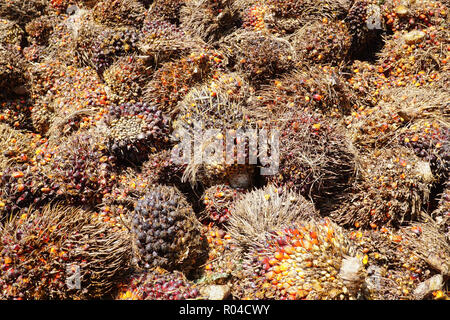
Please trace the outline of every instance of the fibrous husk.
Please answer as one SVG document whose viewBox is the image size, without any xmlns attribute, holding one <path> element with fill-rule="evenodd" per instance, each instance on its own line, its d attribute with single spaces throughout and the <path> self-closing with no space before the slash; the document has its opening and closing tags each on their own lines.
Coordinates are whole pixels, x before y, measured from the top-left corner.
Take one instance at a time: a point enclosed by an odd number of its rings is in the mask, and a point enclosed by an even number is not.
<svg viewBox="0 0 450 320">
<path fill-rule="evenodd" d="M 93 221 L 91 212 L 72 207 L 48 206 L 41 210 L 24 210 L 21 216 L 6 223 L 1 230 L 2 243 L 0 247 L 0 262 L 4 271 L 0 276 L 0 282 L 3 289 L 0 295 L 3 299 L 89 299 L 106 297 L 115 287 L 115 283 L 124 277 L 130 267 L 131 255 L 131 242 L 127 233 L 123 232 L 112 231 L 107 224 Z"/>
<path fill-rule="evenodd" d="M 226 228 L 230 235 L 236 245 L 244 250 L 248 250 L 252 247 L 257 246 L 263 246 L 266 239 L 269 234 L 290 226 L 303 219 L 310 219 L 317 216 L 317 212 L 312 204 L 299 194 L 287 189 L 279 188 L 272 185 L 268 185 L 262 189 L 258 189 L 245 194 L 231 206 L 230 210 L 231 214 Z"/>
<path fill-rule="evenodd" d="M 397 226 L 412 220 L 417 220 L 423 205 L 427 203 L 431 184 L 434 180 L 429 164 L 423 161 L 412 153 L 408 148 L 396 147 L 389 149 L 378 149 L 360 157 L 360 161 L 362 170 L 360 180 L 352 186 L 345 195 L 344 199 L 332 210 L 331 217 L 341 225 L 354 225 L 366 228 L 370 226 L 391 225 Z"/>
<path fill-rule="evenodd" d="M 297 30 L 296 32 L 289 36 L 289 40 L 292 44 L 296 52 L 296 57 L 301 65 L 308 63 L 306 62 L 321 63 L 330 63 L 335 65 L 340 63 L 346 58 L 350 48 L 351 42 L 351 36 L 348 31 L 347 27 L 342 21 L 326 20 L 309 23 Z"/>
<path fill-rule="evenodd" d="M 295 300 L 299 299 L 316 300 L 320 299 L 335 300 L 354 299 L 359 296 L 365 276 L 362 259 L 345 233 L 340 227 L 326 219 L 322 220 L 299 221 L 283 228 L 276 229 L 266 240 L 247 254 L 241 274 L 236 276 L 235 295 L 241 299 L 284 299 Z"/>
<path fill-rule="evenodd" d="M 274 76 L 287 71 L 294 66 L 296 58 L 296 54 L 292 45 L 285 39 L 261 32 L 250 31 L 246 30 L 239 30 L 221 39 L 220 44 L 223 51 L 236 65 L 236 69 L 241 73 L 252 83 L 257 83 L 268 79 Z"/>
<path fill-rule="evenodd" d="M 180 19 L 181 25 L 187 32 L 200 38 L 207 42 L 213 42 L 217 41 L 230 31 L 234 27 L 236 26 L 237 17 L 237 13 L 232 5 L 233 0 L 193 0 L 191 1 L 187 1 L 186 5 L 181 8 L 180 13 Z"/>
</svg>

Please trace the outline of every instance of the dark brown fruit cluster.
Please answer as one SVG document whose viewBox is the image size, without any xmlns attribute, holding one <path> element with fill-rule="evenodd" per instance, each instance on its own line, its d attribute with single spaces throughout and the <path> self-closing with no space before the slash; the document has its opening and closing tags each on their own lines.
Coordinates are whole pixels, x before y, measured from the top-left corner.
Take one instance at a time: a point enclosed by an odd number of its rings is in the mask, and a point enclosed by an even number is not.
<svg viewBox="0 0 450 320">
<path fill-rule="evenodd" d="M 169 118 L 164 115 L 155 105 L 151 105 L 144 103 L 126 103 L 121 105 L 112 105 L 109 109 L 109 111 L 105 118 L 107 129 L 106 135 L 107 139 L 107 146 L 110 152 L 120 161 L 127 160 L 133 163 L 138 163 L 146 159 L 148 153 L 153 152 L 162 148 L 169 142 Z"/>
<path fill-rule="evenodd" d="M 128 270 L 130 263 L 130 256 L 131 248 L 129 239 L 124 232 L 111 232 L 108 225 L 93 221 L 91 212 L 75 208 L 56 206 L 52 207 L 48 206 L 41 210 L 25 210 L 21 216 L 5 224 L 0 230 L 0 288 L 0 299 L 11 299 L 29 300 L 38 299 L 92 299 L 105 297 L 114 287 L 114 283 L 121 280 Z"/>
<path fill-rule="evenodd" d="M 132 220 L 133 232 L 140 262 L 145 268 L 160 267 L 170 270 L 176 269 L 189 270 L 195 267 L 198 260 L 202 243 L 199 228 L 193 210 L 184 197 L 175 187 L 161 186 L 156 186 L 144 196 L 144 198 L 137 203 Z"/>
<path fill-rule="evenodd" d="M 183 274 L 177 271 L 169 272 L 159 268 L 155 269 L 155 270 L 133 275 L 127 284 L 122 286 L 117 297 L 118 300 L 179 300 L 196 299 L 200 298 L 200 293 L 196 286 L 187 281 Z"/>
</svg>

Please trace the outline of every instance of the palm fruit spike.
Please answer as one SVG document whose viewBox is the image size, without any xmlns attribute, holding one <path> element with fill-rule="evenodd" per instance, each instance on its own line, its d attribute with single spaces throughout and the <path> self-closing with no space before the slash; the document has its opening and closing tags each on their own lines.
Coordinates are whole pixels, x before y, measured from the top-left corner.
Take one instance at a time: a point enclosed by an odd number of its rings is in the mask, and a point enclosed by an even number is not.
<svg viewBox="0 0 450 320">
<path fill-rule="evenodd" d="M 405 222 L 417 219 L 423 204 L 427 204 L 431 183 L 434 179 L 428 162 L 422 161 L 409 150 L 402 147 L 376 150 L 361 157 L 361 168 L 363 168 L 361 180 L 356 183 L 341 202 L 333 209 L 331 215 L 332 219 L 341 225 L 351 226 L 355 225 L 365 228 L 372 226 L 391 225 L 398 226 Z"/>
<path fill-rule="evenodd" d="M 52 173 L 54 177 L 60 184 L 60 194 L 64 195 L 68 201 L 78 203 L 95 205 L 100 203 L 104 195 L 110 193 L 115 181 L 115 168 L 114 157 L 108 157 L 104 143 L 100 136 L 95 136 L 89 132 L 76 134 L 60 141 L 53 142 L 58 145 L 51 163 Z"/>
<path fill-rule="evenodd" d="M 201 299 L 200 292 L 197 286 L 188 281 L 182 273 L 177 271 L 169 272 L 160 268 L 156 268 L 153 270 L 140 273 L 134 274 L 125 284 L 121 285 L 119 292 L 115 300 L 178 300 Z"/>
<path fill-rule="evenodd" d="M 365 277 L 362 260 L 341 228 L 328 220 L 326 219 L 297 222 L 286 228 L 275 229 L 261 244 L 250 251 L 244 267 L 244 274 L 248 274 L 247 278 L 239 279 L 237 294 L 240 298 L 261 299 L 306 299 L 310 300 L 325 299 L 355 299 L 358 295 Z"/>
<path fill-rule="evenodd" d="M 351 36 L 345 24 L 340 21 L 330 21 L 326 18 L 321 21 L 317 21 L 306 25 L 297 31 L 289 37 L 290 42 L 292 43 L 296 52 L 297 60 L 302 64 L 307 60 L 316 63 L 331 63 L 336 65 L 346 58 L 351 45 Z"/>
<path fill-rule="evenodd" d="M 257 245 L 265 240 L 266 234 L 274 230 L 277 230 L 292 224 L 302 219 L 309 219 L 317 216 L 317 212 L 312 204 L 300 195 L 289 190 L 285 190 L 269 185 L 262 189 L 256 190 L 243 195 L 240 199 L 235 202 L 231 208 L 232 213 L 226 228 L 237 245 L 242 248 L 247 249 L 253 245 Z"/>
<path fill-rule="evenodd" d="M 24 33 L 22 29 L 13 21 L 12 21 L 5 19 L 0 19 L 0 43 L 4 45 L 20 45 L 24 36 Z"/>
<path fill-rule="evenodd" d="M 126 232 L 111 232 L 107 224 L 92 221 L 92 212 L 84 211 L 78 208 L 58 206 L 48 206 L 41 210 L 26 210 L 17 218 L 6 223 L 1 230 L 0 259 L 0 266 L 3 271 L 0 275 L 0 299 L 87 299 L 104 298 L 113 290 L 116 282 L 121 280 L 128 271 L 131 258 L 131 251 L 130 240 Z M 76 281 L 70 282 L 70 278 L 78 272 L 80 283 L 78 289 Z M 66 283 L 73 283 L 73 287 L 68 287 Z"/>
<path fill-rule="evenodd" d="M 177 105 L 189 91 L 194 86 L 208 79 L 224 66 L 223 55 L 219 52 L 207 49 L 196 49 L 188 55 L 174 61 L 164 63 L 154 74 L 153 78 L 146 87 L 144 94 L 143 101 L 154 104 L 158 104 L 162 111 L 169 113 L 174 112 Z"/>
<path fill-rule="evenodd" d="M 250 152 L 258 152 L 248 148 L 246 140 L 240 142 L 245 148 L 236 148 L 232 164 L 226 161 L 226 130 L 234 130 L 237 134 L 240 129 L 244 130 L 251 125 L 244 101 L 233 102 L 233 91 L 223 92 L 217 82 L 213 81 L 198 88 L 192 88 L 179 105 L 177 110 L 178 116 L 173 125 L 175 141 L 183 140 L 187 136 L 199 146 L 197 151 L 202 153 L 203 163 L 198 163 L 195 156 L 188 159 L 183 179 L 194 185 L 198 182 L 207 187 L 217 184 L 226 183 L 234 187 L 248 188 L 253 182 L 254 164 L 250 163 Z M 208 154 L 208 150 L 217 147 L 222 149 L 217 149 L 213 155 Z M 210 129 L 215 131 L 209 131 L 212 135 L 207 134 L 201 135 L 201 131 Z M 175 154 L 183 142 L 174 148 Z M 251 135 L 250 139 L 257 139 Z"/>
<path fill-rule="evenodd" d="M 181 8 L 180 13 L 180 19 L 181 25 L 187 32 L 200 38 L 209 43 L 217 41 L 232 29 L 236 25 L 237 17 L 237 12 L 232 5 L 233 1 L 227 0 L 194 0 L 190 1 L 187 1 L 186 5 Z"/>
<path fill-rule="evenodd" d="M 165 62 L 174 56 L 187 54 L 198 43 L 185 33 L 183 29 L 165 20 L 157 20 L 152 17 L 152 19 L 146 19 L 142 28 L 139 41 L 137 45 L 139 49 L 143 54 L 151 56 L 156 63 L 160 63 Z"/>
<path fill-rule="evenodd" d="M 386 227 L 376 228 L 375 226 L 370 230 L 352 230 L 348 232 L 348 236 L 354 244 L 359 252 L 363 254 L 362 262 L 366 270 L 367 275 L 363 292 L 363 298 L 370 300 L 384 300 L 415 299 L 413 294 L 418 285 L 425 280 L 431 275 L 435 273 L 426 261 L 420 257 L 412 247 L 412 242 L 406 238 L 403 231 Z M 420 229 L 412 226 L 404 227 L 417 234 L 421 233 Z M 413 241 L 418 244 L 418 238 Z"/>
<path fill-rule="evenodd" d="M 231 187 L 227 185 L 217 185 L 209 188 L 205 191 L 202 197 L 202 200 L 205 207 L 204 213 L 205 219 L 221 225 L 228 222 L 231 212 L 230 212 L 232 204 L 244 194 L 246 190 L 240 189 L 236 189 Z"/>
<path fill-rule="evenodd" d="M 96 21 L 102 24 L 111 26 L 124 25 L 134 26 L 142 24 L 144 18 L 145 12 L 145 8 L 139 1 L 135 0 L 109 0 L 105 1 L 99 1 L 93 9 L 92 8 L 93 17 Z"/>
<path fill-rule="evenodd" d="M 257 83 L 289 70 L 293 65 L 296 58 L 295 50 L 287 40 L 259 32 L 243 30 L 239 30 L 223 38 L 220 43 L 224 54 L 228 56 L 237 63 L 237 68 L 247 79 L 253 83 Z"/>
<path fill-rule="evenodd" d="M 278 120 L 277 127 L 280 131 L 280 139 L 284 142 L 280 144 L 280 162 L 278 174 L 266 178 L 277 185 L 285 184 L 289 187 L 294 189 L 304 196 L 312 199 L 324 213 L 328 210 L 327 206 L 332 202 L 337 202 L 337 196 L 350 186 L 354 178 L 357 166 L 357 159 L 351 143 L 342 128 L 337 124 L 321 115 L 305 109 L 284 114 L 282 120 Z"/>
<path fill-rule="evenodd" d="M 126 103 L 119 106 L 115 105 L 110 106 L 108 114 L 105 117 L 106 130 L 105 135 L 107 139 L 107 147 L 111 153 L 120 161 L 130 161 L 134 163 L 139 163 L 146 159 L 149 153 L 163 148 L 169 139 L 169 118 L 167 117 L 153 105 L 149 105 L 145 103 Z"/>
<path fill-rule="evenodd" d="M 194 268 L 200 261 L 202 252 L 203 242 L 200 237 L 199 225 L 194 213 L 184 196 L 174 187 L 158 185 L 152 188 L 136 206 L 132 220 L 134 240 L 139 262 L 146 270 L 152 267 L 161 267 L 170 270 L 178 269 L 187 272 Z"/>
</svg>

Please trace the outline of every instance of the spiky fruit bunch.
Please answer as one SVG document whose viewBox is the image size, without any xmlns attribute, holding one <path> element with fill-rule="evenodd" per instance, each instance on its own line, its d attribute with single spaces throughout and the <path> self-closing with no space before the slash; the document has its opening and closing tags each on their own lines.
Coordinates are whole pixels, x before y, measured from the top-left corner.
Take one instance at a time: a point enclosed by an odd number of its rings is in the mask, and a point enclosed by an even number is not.
<svg viewBox="0 0 450 320">
<path fill-rule="evenodd" d="M 227 0 L 194 0 L 190 1 L 187 1 L 185 6 L 182 7 L 180 11 L 180 19 L 181 25 L 187 32 L 200 38 L 207 42 L 213 42 L 218 40 L 226 34 L 236 23 L 238 14 L 232 5 L 233 1 Z"/>
<path fill-rule="evenodd" d="M 128 270 L 130 263 L 130 242 L 125 232 L 111 232 L 108 225 L 93 221 L 91 212 L 81 210 L 77 208 L 57 206 L 52 207 L 48 206 L 41 210 L 26 210 L 21 216 L 5 224 L 1 231 L 0 254 L 0 264 L 2 271 L 0 277 L 1 299 L 88 299 L 105 297 L 114 287 L 114 283 L 122 278 Z"/>
<path fill-rule="evenodd" d="M 383 17 L 388 28 L 394 32 L 400 30 L 405 30 L 422 29 L 433 25 L 438 26 L 446 23 L 448 14 L 448 7 L 441 1 L 407 1 L 389 0 L 391 1 L 386 1 L 382 7 L 383 11 Z"/>
<path fill-rule="evenodd" d="M 6 123 L 17 129 L 32 129 L 31 118 L 31 109 L 32 111 L 34 101 L 33 101 L 27 96 L 11 96 L 8 98 L 0 100 L 0 123 Z"/>
<path fill-rule="evenodd" d="M 432 122 L 426 121 L 419 121 L 413 123 L 405 129 L 399 137 L 399 142 L 405 146 L 413 149 L 416 155 L 426 161 L 430 162 L 431 169 L 436 176 L 449 177 L 450 159 L 450 128 L 436 121 Z"/>
<path fill-rule="evenodd" d="M 270 11 L 268 6 L 264 3 L 257 3 L 252 5 L 244 10 L 242 14 L 242 18 L 243 22 L 242 27 L 249 30 L 254 31 L 269 31 L 272 26 L 268 21 L 268 15 L 270 15 Z"/>
<path fill-rule="evenodd" d="M 0 3 L 0 16 L 6 19 L 15 20 L 23 24 L 29 21 L 46 13 L 48 1 L 46 0 L 32 0 L 28 1 L 14 0 L 6 0 L 1 2 Z"/>
<path fill-rule="evenodd" d="M 270 6 L 271 9 L 277 17 L 288 17 L 300 19 L 306 16 L 309 16 L 309 18 L 317 17 L 321 18 L 328 15 L 333 14 L 341 14 L 348 9 L 348 1 L 334 1 L 326 0 L 328 1 L 306 0 L 286 0 L 288 1 L 280 0 L 266 0 L 265 3 Z"/>
<path fill-rule="evenodd" d="M 195 85 L 204 81 L 217 72 L 222 66 L 223 57 L 221 53 L 216 51 L 205 49 L 195 50 L 189 55 L 171 62 L 164 63 L 154 74 L 153 78 L 146 87 L 144 95 L 144 101 L 159 105 L 164 112 L 172 112 L 178 103 L 189 91 Z"/>
<path fill-rule="evenodd" d="M 28 41 L 31 43 L 35 43 L 45 45 L 47 44 L 49 37 L 53 30 L 55 22 L 54 20 L 47 16 L 43 16 L 35 19 L 26 24 L 25 29 L 28 35 Z"/>
<path fill-rule="evenodd" d="M 250 82 L 257 82 L 271 78 L 278 74 L 288 71 L 294 65 L 295 57 L 295 50 L 287 40 L 258 32 L 239 30 L 221 40 L 221 43 L 224 53 L 230 56 L 236 63 L 236 67 Z"/>
<path fill-rule="evenodd" d="M 344 225 L 354 225 L 366 228 L 370 226 L 391 225 L 397 226 L 405 222 L 417 219 L 423 204 L 426 204 L 430 190 L 430 184 L 434 179 L 428 162 L 422 161 L 409 150 L 405 148 L 398 147 L 390 149 L 379 149 L 361 157 L 361 165 L 364 169 L 361 180 L 352 187 L 345 197 L 332 213 L 331 217 L 338 223 Z"/>
<path fill-rule="evenodd" d="M 108 113 L 105 117 L 107 145 L 110 152 L 119 160 L 128 160 L 134 163 L 138 163 L 145 159 L 149 152 L 153 152 L 167 144 L 169 139 L 169 118 L 164 115 L 156 106 L 138 102 L 133 104 L 127 103 L 119 105 L 113 105 L 109 107 Z"/>
<path fill-rule="evenodd" d="M 298 61 L 303 64 L 305 60 L 317 63 L 327 63 L 338 64 L 347 57 L 351 44 L 351 35 L 350 35 L 346 25 L 340 21 L 331 21 L 325 18 L 321 21 L 319 21 L 308 24 L 303 27 L 290 36 L 290 41 L 293 45 L 297 55 L 296 56 Z"/>
<path fill-rule="evenodd" d="M 123 27 L 116 30 L 112 29 L 105 29 L 98 35 L 91 48 L 91 60 L 97 71 L 101 73 L 112 64 L 117 57 L 131 54 L 136 50 L 139 39 L 138 33 L 135 29 L 128 27 Z"/>
<path fill-rule="evenodd" d="M 204 216 L 205 214 L 205 219 L 210 220 L 218 224 L 226 223 L 229 219 L 231 213 L 230 210 L 233 203 L 243 195 L 245 191 L 241 189 L 236 189 L 231 187 L 227 185 L 217 185 L 209 188 L 203 193 L 202 197 L 202 201 L 205 207 Z"/>
<path fill-rule="evenodd" d="M 165 20 L 178 25 L 179 23 L 180 10 L 187 1 L 185 0 L 154 0 L 149 8 L 146 15 L 147 19 L 151 19 L 154 18 L 158 20 Z"/>
<path fill-rule="evenodd" d="M 59 15 L 59 14 L 66 13 L 69 6 L 74 4 L 76 2 L 73 0 L 50 0 L 48 5 L 49 9 L 49 11 L 53 12 Z"/>
<path fill-rule="evenodd" d="M 420 245 L 427 247 L 425 238 L 423 225 L 414 223 L 399 230 L 383 227 L 370 230 L 353 230 L 348 232 L 348 236 L 360 252 L 364 253 L 363 263 L 367 271 L 367 277 L 365 283 L 364 298 L 371 300 L 420 299 L 424 297 L 417 297 L 413 294 L 419 284 L 435 273 L 434 268 L 425 257 L 421 256 L 415 248 L 415 246 Z M 437 245 L 436 241 L 430 241 L 429 246 Z M 441 266 L 445 266 L 444 262 Z"/>
<path fill-rule="evenodd" d="M 178 116 L 173 125 L 175 132 L 175 139 L 180 142 L 175 148 L 183 153 L 183 162 L 188 164 L 184 175 L 193 185 L 200 181 L 203 186 L 209 186 L 222 183 L 227 183 L 235 186 L 248 187 L 252 182 L 252 177 L 255 163 L 251 163 L 249 156 L 256 157 L 256 148 L 251 149 L 246 137 L 240 134 L 240 130 L 251 127 L 250 118 L 245 107 L 245 101 L 236 102 L 230 101 L 228 92 L 223 92 L 214 81 L 197 88 L 193 88 L 178 105 Z M 227 142 L 226 135 L 230 133 L 225 130 L 231 130 L 236 136 L 238 147 L 231 151 L 232 161 L 227 162 Z M 189 139 L 202 147 L 196 153 L 200 152 L 203 159 L 200 164 L 196 157 L 186 153 L 191 151 L 183 149 L 189 146 Z M 246 133 L 251 141 L 256 141 L 256 130 Z M 211 130 L 203 134 L 202 130 Z M 234 92 L 230 92 L 231 97 Z"/>
<path fill-rule="evenodd" d="M 23 163 L 28 161 L 32 155 L 32 152 L 30 144 L 31 142 L 31 137 L 17 130 L 12 128 L 9 125 L 1 123 L 0 126 L 0 149 L 3 151 L 0 155 L 0 161 L 2 170 L 8 162 L 17 163 Z"/>
<path fill-rule="evenodd" d="M 450 32 L 447 28 L 433 26 L 424 30 L 400 31 L 396 32 L 386 43 L 379 55 L 378 63 L 386 77 L 397 79 L 397 83 L 404 86 L 411 80 L 415 85 L 418 81 L 414 77 L 422 71 L 433 80 L 437 76 L 432 76 L 434 71 L 438 71 L 443 67 L 450 57 L 449 45 L 450 43 Z"/>
<path fill-rule="evenodd" d="M 90 132 L 73 135 L 63 140 L 57 148 L 51 164 L 53 175 L 60 185 L 60 193 L 71 202 L 96 205 L 101 202 L 104 195 L 110 192 L 115 181 L 116 177 L 114 172 L 115 166 L 113 157 L 108 157 L 104 144 L 98 137 L 94 137 Z"/>
<path fill-rule="evenodd" d="M 336 67 L 316 65 L 311 65 L 306 68 L 302 68 L 275 80 L 265 87 L 255 93 L 256 100 L 256 104 L 260 107 L 265 109 L 261 113 L 268 115 L 273 115 L 276 119 L 282 117 L 283 112 L 292 111 L 306 107 L 320 111 L 334 117 L 340 117 L 344 114 L 348 114 L 351 109 L 352 105 L 358 103 L 359 97 L 354 94 L 342 75 L 342 70 Z"/>
<path fill-rule="evenodd" d="M 146 19 L 142 28 L 138 47 L 141 52 L 147 55 L 153 56 L 154 60 L 158 63 L 164 62 L 174 55 L 186 53 L 196 44 L 181 28 L 176 26 L 176 25 L 164 20 L 157 20 L 152 17 L 152 19 Z"/>
<path fill-rule="evenodd" d="M 0 44 L 0 88 L 2 88 L 2 92 L 0 94 L 1 95 L 14 91 L 15 88 L 24 84 L 26 80 L 24 75 L 25 69 L 25 61 L 16 48 L 7 48 Z"/>
<path fill-rule="evenodd" d="M 107 25 L 114 27 L 118 25 L 123 25 L 136 26 L 142 24 L 144 18 L 145 12 L 145 7 L 139 1 L 135 0 L 108 0 L 106 1 L 99 1 L 92 10 L 93 18 L 98 22 L 102 24 Z"/>
<path fill-rule="evenodd" d="M 4 45 L 11 45 L 15 46 L 20 45 L 24 35 L 24 33 L 20 26 L 13 21 L 12 21 L 5 19 L 0 19 L 0 43 Z"/>
<path fill-rule="evenodd" d="M 286 184 L 289 188 L 293 188 L 304 196 L 317 201 L 317 205 L 326 207 L 330 201 L 336 201 L 336 197 L 352 183 L 357 165 L 355 153 L 352 144 L 341 127 L 334 122 L 327 119 L 323 116 L 307 109 L 298 110 L 294 113 L 288 113 L 284 115 L 284 120 L 278 122 L 276 127 L 280 132 L 279 156 L 280 160 L 278 173 L 267 177 L 268 180 L 278 185 Z"/>
<path fill-rule="evenodd" d="M 251 250 L 245 263 L 247 278 L 239 280 L 240 298 L 261 299 L 306 299 L 310 300 L 325 299 L 335 299 L 339 300 L 356 298 L 364 278 L 363 264 L 360 257 L 356 257 L 356 251 L 343 231 L 336 225 L 326 219 L 322 221 L 304 221 L 292 224 L 288 227 L 275 230 L 257 247 Z"/>
<path fill-rule="evenodd" d="M 141 172 L 143 177 L 151 183 L 170 184 L 170 185 L 179 186 L 181 182 L 185 165 L 179 164 L 172 158 L 171 150 L 162 150 L 162 151 L 149 155 L 148 160 L 144 162 L 141 168 Z"/>
<path fill-rule="evenodd" d="M 137 101 L 141 95 L 143 88 L 150 78 L 153 72 L 145 63 L 143 60 L 133 56 L 125 56 L 120 58 L 109 67 L 103 74 L 103 78 L 109 89 L 111 89 L 113 93 L 113 99 L 118 103 L 123 103 L 132 100 Z"/>
<path fill-rule="evenodd" d="M 313 205 L 300 195 L 287 189 L 277 188 L 271 184 L 262 189 L 257 189 L 244 195 L 231 206 L 231 215 L 226 228 L 234 242 L 240 247 L 244 249 L 248 249 L 253 245 L 258 244 L 265 241 L 267 233 L 283 228 L 303 219 L 309 219 L 315 217 L 317 213 Z"/>
<path fill-rule="evenodd" d="M 133 275 L 126 284 L 122 285 L 116 299 L 119 300 L 181 300 L 200 299 L 200 293 L 196 286 L 187 280 L 181 272 L 175 271 L 169 272 L 160 268 L 156 268 L 156 269 Z"/>
<path fill-rule="evenodd" d="M 138 255 L 140 259 L 139 263 L 145 268 L 160 267 L 170 270 L 176 269 L 185 271 L 189 271 L 194 268 L 199 263 L 199 259 L 202 252 L 203 242 L 200 237 L 199 226 L 194 213 L 191 207 L 182 194 L 174 187 L 158 185 L 152 188 L 137 204 L 134 213 L 132 221 L 134 237 Z"/>
</svg>

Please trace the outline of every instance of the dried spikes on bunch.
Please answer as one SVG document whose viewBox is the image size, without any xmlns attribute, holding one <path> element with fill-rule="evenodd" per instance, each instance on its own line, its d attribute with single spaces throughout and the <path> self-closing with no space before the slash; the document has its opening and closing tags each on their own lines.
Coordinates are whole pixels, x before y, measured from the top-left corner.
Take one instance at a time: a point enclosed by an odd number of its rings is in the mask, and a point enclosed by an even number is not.
<svg viewBox="0 0 450 320">
<path fill-rule="evenodd" d="M 256 190 L 245 194 L 232 205 L 230 209 L 231 213 L 229 221 L 226 227 L 229 232 L 232 239 L 240 248 L 247 250 L 254 246 L 262 245 L 270 233 L 291 225 L 303 219 L 310 219 L 316 217 L 317 213 L 313 205 L 300 195 L 284 188 L 278 188 L 272 185 L 268 185 L 263 189 Z"/>
<path fill-rule="evenodd" d="M 0 295 L 3 299 L 83 299 L 103 298 L 113 290 L 116 282 L 121 280 L 128 271 L 131 259 L 131 251 L 130 240 L 125 232 L 112 232 L 107 224 L 92 221 L 92 212 L 70 207 L 54 206 L 48 206 L 41 210 L 25 210 L 21 216 L 6 223 L 1 233 L 0 258 L 0 264 L 4 271 L 0 276 L 0 285 L 3 289 Z M 80 288 L 68 288 L 66 279 L 79 271 Z"/>
<path fill-rule="evenodd" d="M 149 19 L 166 20 L 173 24 L 178 25 L 179 23 L 180 11 L 183 6 L 190 1 L 184 0 L 154 0 L 148 10 L 146 14 L 146 18 Z"/>
<path fill-rule="evenodd" d="M 191 207 L 182 194 L 174 187 L 156 185 L 146 194 L 143 199 L 138 201 L 132 220 L 134 238 L 137 256 L 139 257 L 139 265 L 146 269 L 154 267 L 161 267 L 170 270 L 178 269 L 187 272 L 192 270 L 201 263 L 202 248 L 204 250 L 204 244 L 200 236 L 199 224 Z"/>
</svg>

